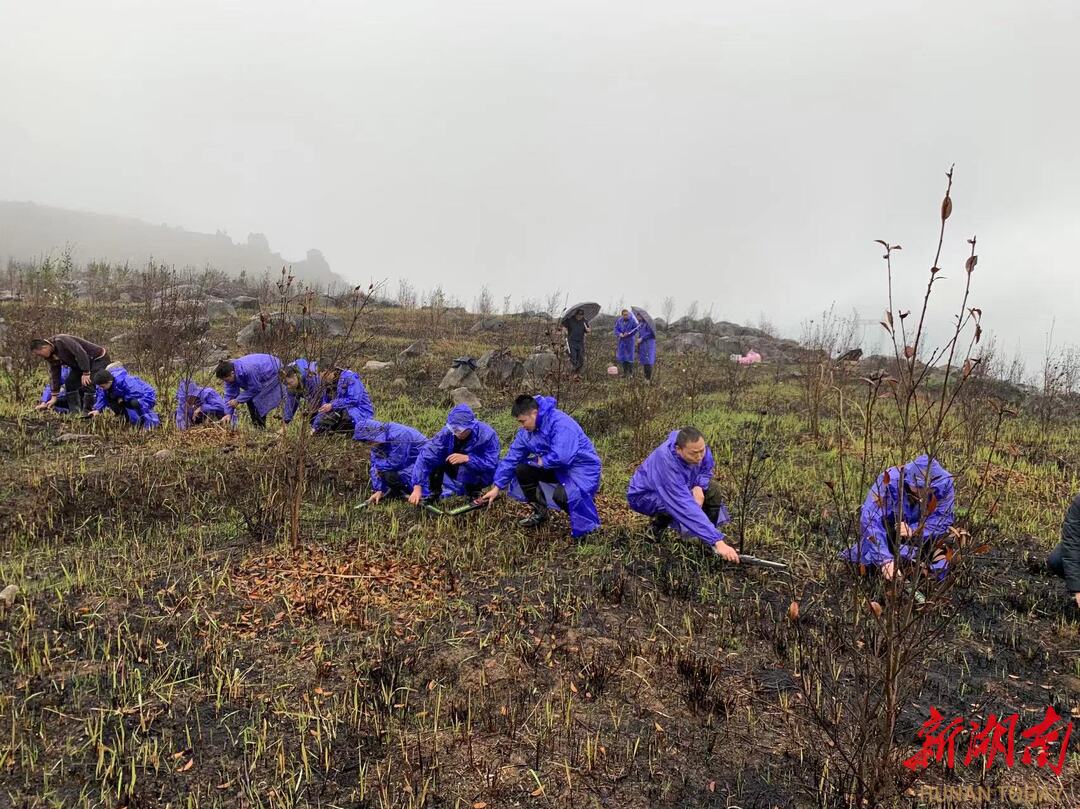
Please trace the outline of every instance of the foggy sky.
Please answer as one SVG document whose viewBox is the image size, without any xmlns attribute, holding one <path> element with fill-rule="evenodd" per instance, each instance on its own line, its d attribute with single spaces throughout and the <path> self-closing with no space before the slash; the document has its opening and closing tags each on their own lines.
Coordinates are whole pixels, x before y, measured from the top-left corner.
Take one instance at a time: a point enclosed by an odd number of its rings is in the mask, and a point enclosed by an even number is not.
<svg viewBox="0 0 1080 809">
<path fill-rule="evenodd" d="M 337 273 L 358 282 L 406 277 L 422 289 L 439 283 L 469 306 L 483 282 L 496 294 L 542 300 L 553 287 L 571 298 L 652 305 L 673 294 L 681 311 L 694 299 L 715 318 L 755 323 L 762 312 L 787 335 L 832 303 L 877 322 L 886 302 L 878 238 L 901 244 L 898 307 L 915 307 L 936 240 L 938 209 L 947 167 L 956 162 L 955 207 L 943 265 L 942 303 L 958 301 L 967 237 L 980 237 L 973 302 L 1010 353 L 1018 344 L 1029 359 L 1039 354 L 1053 318 L 1058 342 L 1080 342 L 1074 248 L 1080 233 L 1080 114 L 1076 105 L 1080 4 L 1069 2 L 858 2 L 561 2 L 293 2 L 0 0 L 0 197 L 123 215 L 205 231 L 226 230 L 235 240 L 260 231 L 287 257 L 319 247 Z"/>
</svg>

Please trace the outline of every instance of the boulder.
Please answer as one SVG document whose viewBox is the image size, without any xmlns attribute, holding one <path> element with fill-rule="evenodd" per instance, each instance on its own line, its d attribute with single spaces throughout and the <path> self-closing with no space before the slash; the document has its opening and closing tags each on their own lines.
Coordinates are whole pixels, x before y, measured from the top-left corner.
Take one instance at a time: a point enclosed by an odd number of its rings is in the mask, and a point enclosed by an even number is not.
<svg viewBox="0 0 1080 809">
<path fill-rule="evenodd" d="M 617 316 L 602 313 L 595 316 L 589 323 L 590 328 L 594 330 L 612 330 L 618 318 Z"/>
<path fill-rule="evenodd" d="M 173 456 L 173 452 L 168 449 L 161 449 L 153 454 L 153 458 L 156 460 L 170 460 Z"/>
<path fill-rule="evenodd" d="M 476 372 L 471 366 L 465 363 L 461 363 L 449 369 L 437 386 L 441 390 L 451 390 L 464 387 L 474 390 L 483 390 L 483 384 Z"/>
<path fill-rule="evenodd" d="M 122 304 L 128 304 L 132 303 L 132 296 L 128 293 L 124 292 L 119 294 L 118 298 L 118 302 Z"/>
<path fill-rule="evenodd" d="M 398 389 L 403 389 L 407 387 L 407 380 L 401 376 L 396 378 L 391 381 L 391 386 Z"/>
<path fill-rule="evenodd" d="M 467 387 L 454 388 L 450 393 L 451 399 L 454 405 L 458 405 L 463 404 L 467 405 L 475 411 L 482 407 L 481 402 L 474 392 Z"/>
<path fill-rule="evenodd" d="M 11 584 L 0 590 L 0 603 L 7 607 L 12 607 L 19 592 L 19 586 Z"/>
<path fill-rule="evenodd" d="M 425 339 L 421 339 L 416 341 L 403 350 L 398 355 L 398 361 L 404 361 L 423 356 L 429 351 L 429 342 Z"/>
<path fill-rule="evenodd" d="M 548 375 L 557 371 L 559 364 L 558 358 L 554 353 L 548 352 L 538 352 L 529 356 L 523 363 L 523 375 L 532 380 L 539 381 Z"/>
<path fill-rule="evenodd" d="M 706 330 L 713 334 L 724 337 L 735 337 L 771 339 L 768 334 L 761 330 L 756 328 L 741 325 L 725 321 L 721 321 L 716 323 L 711 323 Z"/>
<path fill-rule="evenodd" d="M 266 347 L 278 340 L 286 340 L 306 334 L 316 335 L 324 337 L 337 337 L 345 334 L 345 325 L 342 319 L 335 316 L 318 313 L 308 315 L 296 314 L 264 316 L 255 314 L 249 323 L 237 333 L 237 343 L 244 348 Z"/>
<path fill-rule="evenodd" d="M 251 311 L 255 311 L 259 309 L 259 303 L 258 299 L 250 296 L 236 296 L 230 300 L 233 307 L 238 310 Z"/>
<path fill-rule="evenodd" d="M 666 331 L 669 327 L 666 321 L 662 318 L 654 318 L 653 322 L 656 332 Z"/>
<path fill-rule="evenodd" d="M 363 370 L 368 371 L 380 371 L 394 366 L 394 362 L 385 362 L 373 360 L 368 360 L 363 367 Z"/>
<path fill-rule="evenodd" d="M 672 339 L 670 344 L 673 351 L 677 354 L 685 354 L 695 352 L 707 352 L 710 348 L 710 341 L 708 335 L 698 332 L 684 332 L 678 334 Z M 738 349 L 733 350 L 729 350 L 725 353 L 735 353 Z"/>
<path fill-rule="evenodd" d="M 519 381 L 524 375 L 524 367 L 521 362 L 512 357 L 509 350 L 491 350 L 483 355 L 478 363 L 478 374 L 484 383 L 490 385 L 506 385 Z"/>
<path fill-rule="evenodd" d="M 474 323 L 470 330 L 471 333 L 477 333 L 493 331 L 499 331 L 503 330 L 508 326 L 505 322 L 498 318 L 488 317 L 490 318 L 484 318 Z"/>
<path fill-rule="evenodd" d="M 205 303 L 206 315 L 212 321 L 216 319 L 229 318 L 235 318 L 237 314 L 236 310 L 232 304 L 227 301 L 216 299 L 208 299 Z"/>
<path fill-rule="evenodd" d="M 854 348 L 844 353 L 837 357 L 837 362 L 856 362 L 861 359 L 863 352 L 861 348 Z"/>
</svg>

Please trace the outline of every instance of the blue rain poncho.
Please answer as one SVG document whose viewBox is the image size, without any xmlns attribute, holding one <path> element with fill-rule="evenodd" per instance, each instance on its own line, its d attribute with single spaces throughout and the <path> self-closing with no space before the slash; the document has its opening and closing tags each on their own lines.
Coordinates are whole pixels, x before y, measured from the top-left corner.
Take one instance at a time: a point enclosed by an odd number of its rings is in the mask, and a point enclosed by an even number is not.
<svg viewBox="0 0 1080 809">
<path fill-rule="evenodd" d="M 456 451 L 469 456 L 469 461 L 460 465 L 456 478 L 444 475 L 442 493 L 444 497 L 464 494 L 467 488 L 491 485 L 499 459 L 501 443 L 496 431 L 487 423 L 479 421 L 469 406 L 462 404 L 454 407 L 449 413 L 447 425 L 426 442 L 417 458 L 412 477 L 413 481 L 421 485 L 425 496 L 429 495 L 428 484 L 431 474 L 446 462 L 447 457 Z M 454 429 L 471 431 L 459 449 L 455 449 L 456 443 Z"/>
<path fill-rule="evenodd" d="M 712 522 L 694 499 L 691 490 L 696 486 L 707 489 L 713 477 L 715 459 L 708 447 L 702 461 L 695 465 L 688 464 L 676 452 L 677 431 L 672 431 L 664 443 L 653 450 L 632 476 L 627 493 L 628 504 L 634 511 L 649 516 L 664 513 L 672 517 L 674 526 L 680 533 L 694 536 L 711 545 L 726 538 L 718 526 L 730 521 L 727 509 L 722 507 L 716 523 Z"/>
<path fill-rule="evenodd" d="M 348 415 L 355 425 L 374 417 L 374 409 L 369 395 L 358 374 L 350 370 L 341 370 L 336 386 L 332 392 L 328 389 L 324 390 L 321 403 L 329 403 L 334 411 L 342 412 Z M 323 414 L 317 414 L 313 421 L 314 429 L 319 429 Z"/>
<path fill-rule="evenodd" d="M 573 418 L 556 408 L 556 399 L 537 395 L 538 409 L 536 428 L 532 432 L 519 428 L 508 451 L 496 469 L 494 484 L 523 503 L 526 499 L 514 475 L 518 464 L 527 463 L 553 471 L 566 492 L 571 532 L 576 538 L 600 527 L 600 518 L 593 501 L 599 488 L 601 475 L 601 461 L 588 437 Z M 554 486 L 541 482 L 540 487 L 549 506 L 559 508 L 553 498 Z M 536 459 L 543 459 L 541 464 L 536 464 Z"/>
<path fill-rule="evenodd" d="M 64 396 L 63 386 L 66 382 L 71 372 L 71 368 L 63 364 L 60 368 L 60 380 L 61 388 L 57 392 L 58 400 L 52 408 L 54 412 L 61 413 L 68 413 L 67 400 Z M 41 398 L 41 403 L 48 402 L 52 397 L 53 393 L 52 382 L 45 384 Z"/>
<path fill-rule="evenodd" d="M 225 399 L 215 388 L 200 386 L 195 381 L 189 379 L 180 381 L 177 393 L 177 405 L 175 420 L 178 429 L 185 430 L 204 418 L 209 421 L 220 421 L 227 413 L 231 418 L 232 423 L 236 424 L 236 415 L 233 409 L 228 407 Z M 196 410 L 200 411 L 199 417 L 194 414 Z"/>
<path fill-rule="evenodd" d="M 281 362 L 277 357 L 267 354 L 248 354 L 232 361 L 235 374 L 234 382 L 225 382 L 224 388 L 226 400 L 236 400 L 237 404 L 251 403 L 260 417 L 264 417 L 281 403 L 283 386 L 280 378 Z"/>
<path fill-rule="evenodd" d="M 128 423 L 147 429 L 160 425 L 160 417 L 153 411 L 157 398 L 155 389 L 148 383 L 129 373 L 122 367 L 111 372 L 113 382 L 107 391 L 98 385 L 93 410 L 101 412 L 116 404 L 121 405 Z"/>
<path fill-rule="evenodd" d="M 639 324 L 637 337 L 640 341 L 637 347 L 637 354 L 638 362 L 642 365 L 655 365 L 656 355 L 656 337 L 655 332 L 643 319 Z"/>
<path fill-rule="evenodd" d="M 625 318 L 620 316 L 616 321 L 613 332 L 617 338 L 616 362 L 634 362 L 635 336 L 638 330 L 638 322 L 632 313 Z"/>
<path fill-rule="evenodd" d="M 921 536 L 899 541 L 899 557 L 910 559 L 918 557 L 919 545 L 945 537 L 954 521 L 955 490 L 953 476 L 936 461 L 922 455 L 904 466 L 902 471 L 904 485 L 913 487 L 915 493 L 900 498 L 901 469 L 894 466 L 882 474 L 871 488 L 862 506 L 860 526 L 861 530 L 861 542 L 842 553 L 842 558 L 849 562 L 871 566 L 880 566 L 889 561 L 897 561 L 889 547 L 889 526 L 896 527 L 897 509 L 902 509 L 901 519 L 915 532 L 923 518 L 919 499 L 929 479 L 930 492 L 935 502 L 933 511 L 927 515 Z M 946 570 L 945 559 L 931 565 L 931 569 L 940 574 Z"/>
<path fill-rule="evenodd" d="M 320 381 L 317 371 L 317 364 L 303 358 L 299 358 L 290 364 L 299 370 L 301 379 L 301 389 L 294 391 L 285 386 L 284 395 L 283 421 L 287 424 L 291 423 L 302 403 L 306 400 L 306 407 L 309 413 L 314 413 L 320 403 Z"/>
<path fill-rule="evenodd" d="M 390 489 L 382 478 L 383 473 L 393 471 L 399 475 L 402 484 L 407 490 L 413 487 L 413 470 L 421 449 L 428 439 L 421 432 L 409 426 L 392 422 L 380 422 L 370 419 L 357 424 L 354 430 L 354 440 L 371 443 L 369 475 L 373 492 L 386 492 Z"/>
</svg>

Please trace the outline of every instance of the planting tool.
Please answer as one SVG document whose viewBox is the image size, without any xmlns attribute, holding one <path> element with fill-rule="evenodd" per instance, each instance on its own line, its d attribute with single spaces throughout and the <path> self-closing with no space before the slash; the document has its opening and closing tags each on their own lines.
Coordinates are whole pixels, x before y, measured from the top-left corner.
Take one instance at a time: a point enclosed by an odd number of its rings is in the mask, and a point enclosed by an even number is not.
<svg viewBox="0 0 1080 809">
<path fill-rule="evenodd" d="M 446 512 L 429 503 L 424 503 L 423 508 L 430 513 L 437 516 L 445 516 Z"/>
<path fill-rule="evenodd" d="M 474 501 L 459 507 L 443 512 L 449 516 L 456 516 L 487 507 L 487 501 L 481 502 Z"/>
<path fill-rule="evenodd" d="M 752 566 L 764 567 L 768 569 L 779 571 L 787 571 L 789 566 L 785 563 L 777 562 L 760 558 L 747 554 L 739 554 L 740 563 Z"/>
</svg>

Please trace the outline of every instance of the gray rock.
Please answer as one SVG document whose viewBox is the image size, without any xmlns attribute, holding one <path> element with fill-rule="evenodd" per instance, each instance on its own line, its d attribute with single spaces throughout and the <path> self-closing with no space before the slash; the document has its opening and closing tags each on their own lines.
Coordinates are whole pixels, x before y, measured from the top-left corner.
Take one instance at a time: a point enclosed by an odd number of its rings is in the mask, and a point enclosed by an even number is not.
<svg viewBox="0 0 1080 809">
<path fill-rule="evenodd" d="M 708 336 L 699 332 L 685 332 L 677 334 L 672 340 L 670 344 L 673 351 L 677 354 L 684 354 L 696 352 L 707 352 L 710 348 L 710 341 Z M 727 353 L 734 353 L 732 350 Z"/>
<path fill-rule="evenodd" d="M 289 339 L 302 335 L 314 335 L 326 337 L 337 337 L 345 334 L 345 323 L 340 317 L 317 313 L 308 315 L 298 314 L 289 314 L 283 317 L 279 314 L 270 316 L 254 315 L 251 320 L 237 335 L 237 343 L 246 348 L 268 346 L 281 339 Z"/>
<path fill-rule="evenodd" d="M 227 301 L 215 299 L 210 299 L 205 302 L 206 315 L 211 320 L 227 318 L 235 318 L 237 314 L 235 307 Z"/>
<path fill-rule="evenodd" d="M 466 364 L 461 364 L 448 370 L 438 385 L 439 390 L 451 390 L 464 387 L 474 390 L 483 390 L 483 384 L 476 372 Z"/>
<path fill-rule="evenodd" d="M 7 607 L 11 607 L 14 603 L 16 598 L 19 593 L 19 586 L 11 584 L 0 590 L 0 603 L 3 603 Z"/>
<path fill-rule="evenodd" d="M 391 381 L 391 386 L 395 388 L 405 388 L 407 385 L 407 380 L 402 377 L 398 377 Z"/>
<path fill-rule="evenodd" d="M 57 438 L 57 441 L 66 443 L 90 439 L 94 436 L 87 434 L 64 433 Z"/>
<path fill-rule="evenodd" d="M 612 330 L 619 317 L 605 313 L 601 313 L 592 319 L 589 324 L 590 328 L 594 330 Z"/>
<path fill-rule="evenodd" d="M 863 352 L 861 348 L 854 348 L 844 353 L 837 357 L 837 362 L 856 362 L 861 359 Z"/>
<path fill-rule="evenodd" d="M 490 331 L 499 331 L 503 330 L 508 326 L 505 322 L 497 318 L 485 318 L 474 323 L 470 330 L 471 333 L 478 333 Z"/>
<path fill-rule="evenodd" d="M 423 356 L 429 351 L 429 342 L 425 339 L 421 339 L 416 341 L 403 350 L 398 355 L 399 362 Z"/>
<path fill-rule="evenodd" d="M 173 458 L 173 452 L 168 449 L 163 449 L 154 453 L 153 458 L 156 460 L 167 460 Z"/>
<path fill-rule="evenodd" d="M 484 383 L 490 385 L 505 385 L 513 383 L 523 378 L 525 372 L 523 364 L 519 361 L 512 357 L 508 349 L 490 351 L 484 354 L 478 363 L 478 374 Z"/>
<path fill-rule="evenodd" d="M 237 296 L 231 299 L 231 303 L 235 309 L 249 311 L 258 310 L 259 306 L 259 302 L 257 298 L 246 296 Z"/>
<path fill-rule="evenodd" d="M 539 381 L 548 375 L 555 372 L 558 368 L 559 362 L 555 354 L 550 352 L 539 352 L 531 355 L 523 362 L 523 375 L 532 380 Z"/>
<path fill-rule="evenodd" d="M 461 387 L 451 390 L 451 399 L 455 405 L 466 404 L 475 411 L 481 407 L 481 402 L 474 392 L 467 387 Z"/>
<path fill-rule="evenodd" d="M 128 304 L 132 303 L 132 296 L 125 292 L 119 294 L 118 298 L 118 302 L 122 304 Z"/>
<path fill-rule="evenodd" d="M 394 366 L 394 362 L 385 362 L 373 360 L 368 360 L 363 367 L 363 370 L 368 371 L 380 371 Z"/>
</svg>

